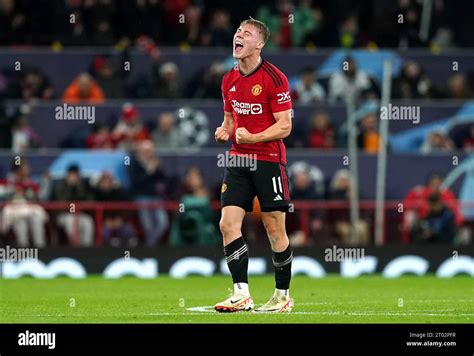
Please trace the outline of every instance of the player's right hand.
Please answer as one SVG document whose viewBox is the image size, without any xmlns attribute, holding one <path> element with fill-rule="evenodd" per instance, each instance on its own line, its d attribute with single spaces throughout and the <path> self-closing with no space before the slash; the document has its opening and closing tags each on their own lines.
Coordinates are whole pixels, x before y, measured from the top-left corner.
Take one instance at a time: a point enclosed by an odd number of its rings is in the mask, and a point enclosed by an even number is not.
<svg viewBox="0 0 474 356">
<path fill-rule="evenodd" d="M 224 143 L 228 141 L 230 137 L 230 135 L 224 127 L 218 127 L 215 132 L 215 138 L 216 142 L 220 143 Z"/>
</svg>

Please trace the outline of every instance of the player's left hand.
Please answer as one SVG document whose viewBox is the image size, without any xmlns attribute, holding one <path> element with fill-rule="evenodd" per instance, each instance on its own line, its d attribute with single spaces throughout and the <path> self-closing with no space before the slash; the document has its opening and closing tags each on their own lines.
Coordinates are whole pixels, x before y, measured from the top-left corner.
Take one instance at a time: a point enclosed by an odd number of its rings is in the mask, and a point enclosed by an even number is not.
<svg viewBox="0 0 474 356">
<path fill-rule="evenodd" d="M 239 144 L 254 143 L 254 135 L 249 132 L 248 131 L 246 128 L 242 127 L 238 128 L 237 127 L 235 134 L 236 142 Z"/>
</svg>

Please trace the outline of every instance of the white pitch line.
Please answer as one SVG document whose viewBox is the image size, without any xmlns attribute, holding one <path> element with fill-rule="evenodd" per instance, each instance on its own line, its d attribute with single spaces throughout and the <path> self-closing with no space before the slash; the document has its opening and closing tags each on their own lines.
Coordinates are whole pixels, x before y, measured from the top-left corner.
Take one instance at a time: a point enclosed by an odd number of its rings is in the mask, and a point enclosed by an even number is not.
<svg viewBox="0 0 474 356">
<path fill-rule="evenodd" d="M 197 306 L 199 307 L 195 307 L 187 308 L 187 310 L 193 312 L 195 311 L 203 313 L 214 313 L 214 310 L 212 306 Z"/>
<path fill-rule="evenodd" d="M 450 309 L 444 309 L 442 310 L 420 310 L 417 312 L 403 312 L 361 311 L 359 312 L 355 311 L 351 312 L 341 311 L 333 311 L 329 310 L 323 311 L 293 311 L 289 314 L 298 315 L 342 316 L 427 316 L 450 317 L 462 316 L 463 317 L 474 317 L 474 313 L 453 313 L 454 310 Z M 222 315 L 222 313 L 215 312 L 213 306 L 198 306 L 194 307 L 186 308 L 186 312 L 155 312 L 143 314 L 123 314 L 119 315 L 115 314 L 111 315 L 100 315 L 103 317 L 117 318 L 131 316 L 139 317 L 142 316 L 192 316 L 213 315 Z M 70 317 L 74 318 L 85 316 L 82 314 L 48 314 L 44 315 L 40 314 L 33 314 L 29 315 L 22 315 L 18 317 Z M 305 303 L 298 303 L 298 305 L 327 305 L 327 302 L 307 302 Z M 269 315 L 269 313 L 251 313 L 251 315 Z M 238 315 L 248 315 L 247 311 L 240 313 L 235 313 Z"/>
<path fill-rule="evenodd" d="M 213 313 L 215 309 L 211 306 L 199 306 L 197 307 L 187 308 L 188 311 L 194 311 L 208 313 Z M 333 303 L 325 302 L 303 302 L 301 303 L 297 303 L 298 306 L 307 306 L 324 305 L 328 305 Z M 364 304 L 368 304 L 368 302 L 350 301 L 346 302 L 340 302 L 340 304 L 361 304 L 362 307 Z M 414 301 L 405 300 L 406 308 L 410 303 L 417 302 L 422 302 L 422 300 Z M 474 303 L 474 300 L 470 301 L 471 300 L 459 300 L 455 302 L 469 301 L 473 303 Z M 436 310 L 436 312 L 443 311 L 454 311 L 452 310 Z M 370 301 L 373 303 L 378 303 L 380 302 L 374 301 Z M 394 302 L 394 306 L 398 303 Z M 424 301 L 428 303 L 430 301 Z M 449 301 L 452 302 L 452 300 Z"/>
<path fill-rule="evenodd" d="M 447 313 L 438 313 L 441 311 L 425 311 L 420 313 L 402 312 L 377 312 L 373 311 L 365 312 L 354 312 L 332 311 L 311 312 L 299 311 L 293 311 L 289 314 L 304 315 L 338 315 L 361 316 L 447 316 L 474 316 L 474 313 L 463 313 L 459 314 Z M 187 308 L 188 311 L 193 312 L 197 312 L 201 313 L 200 316 L 204 313 L 209 313 L 218 315 L 222 313 L 215 313 L 212 306 L 199 306 L 197 307 Z M 251 313 L 257 315 L 259 315 L 259 313 Z M 260 313 L 262 314 L 268 315 L 268 313 Z M 451 311 L 450 309 L 445 311 Z M 304 303 L 305 304 L 311 304 L 309 303 Z"/>
<path fill-rule="evenodd" d="M 330 311 L 312 312 L 314 311 L 293 311 L 286 315 L 308 315 L 331 316 L 388 316 L 386 317 L 395 316 L 425 316 L 448 317 L 474 317 L 474 313 L 463 313 L 457 314 L 451 313 L 421 312 L 423 313 L 400 312 L 352 312 Z M 101 318 L 117 318 L 131 316 L 137 317 L 156 316 L 192 316 L 215 315 L 215 316 L 230 315 L 225 313 L 218 313 L 210 310 L 208 311 L 197 311 L 183 312 L 160 312 L 141 314 L 101 315 Z M 81 317 L 84 315 L 65 315 L 59 314 L 57 315 L 21 315 L 16 317 L 28 318 L 29 317 L 67 317 L 72 318 L 77 317 Z M 259 315 L 272 315 L 272 313 L 262 313 L 242 312 L 240 313 L 234 313 L 231 315 L 250 315 L 254 316 Z M 275 315 L 280 315 L 277 312 Z"/>
<path fill-rule="evenodd" d="M 412 300 L 404 299 L 404 303 L 448 303 L 446 302 L 453 303 L 470 303 L 474 304 L 474 299 L 472 300 L 463 299 L 459 300 Z M 333 304 L 333 303 L 340 304 L 370 304 L 381 303 L 380 301 L 374 300 L 370 300 L 366 301 L 337 301 L 330 303 Z M 298 305 L 326 305 L 331 304 L 328 302 L 304 302 L 302 303 L 298 303 Z M 397 300 L 393 303 L 397 304 L 399 300 Z M 385 299 L 384 302 L 385 304 Z"/>
</svg>

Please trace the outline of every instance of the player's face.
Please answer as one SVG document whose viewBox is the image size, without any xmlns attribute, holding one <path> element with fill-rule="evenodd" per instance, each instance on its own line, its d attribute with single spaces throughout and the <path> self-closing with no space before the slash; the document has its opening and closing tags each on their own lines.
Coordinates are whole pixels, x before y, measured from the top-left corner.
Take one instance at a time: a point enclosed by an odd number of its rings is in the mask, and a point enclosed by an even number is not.
<svg viewBox="0 0 474 356">
<path fill-rule="evenodd" d="M 233 57 L 237 59 L 241 59 L 245 58 L 254 54 L 256 50 L 261 48 L 263 44 L 262 38 L 257 29 L 253 26 L 248 24 L 244 24 L 239 27 L 236 31 L 233 41 Z"/>
</svg>

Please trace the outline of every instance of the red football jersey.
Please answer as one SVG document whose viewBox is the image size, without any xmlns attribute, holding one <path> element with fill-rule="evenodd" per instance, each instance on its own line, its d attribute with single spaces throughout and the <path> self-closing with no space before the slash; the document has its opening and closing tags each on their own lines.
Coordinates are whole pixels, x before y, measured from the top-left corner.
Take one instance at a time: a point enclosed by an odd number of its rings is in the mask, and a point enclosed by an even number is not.
<svg viewBox="0 0 474 356">
<path fill-rule="evenodd" d="M 251 133 L 262 132 L 276 122 L 272 113 L 290 110 L 292 106 L 287 77 L 277 68 L 263 59 L 260 64 L 250 73 L 246 75 L 242 74 L 237 66 L 224 75 L 221 88 L 224 102 L 224 111 L 232 113 L 234 120 L 233 145 L 229 154 L 253 154 L 260 160 L 276 162 L 286 164 L 286 150 L 282 140 L 249 144 L 236 144 L 235 139 L 235 132 L 237 128 L 244 127 Z"/>
</svg>

